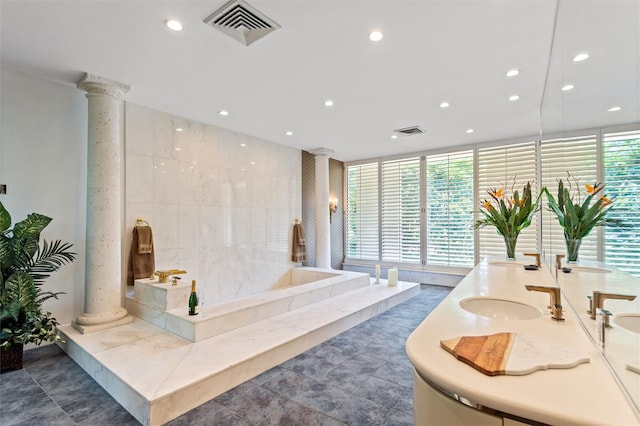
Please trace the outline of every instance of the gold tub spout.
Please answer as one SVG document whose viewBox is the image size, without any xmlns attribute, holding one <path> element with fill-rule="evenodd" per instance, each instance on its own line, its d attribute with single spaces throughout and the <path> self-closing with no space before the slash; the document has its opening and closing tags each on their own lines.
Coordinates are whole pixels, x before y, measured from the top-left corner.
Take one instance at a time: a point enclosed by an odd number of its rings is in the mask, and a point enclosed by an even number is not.
<svg viewBox="0 0 640 426">
<path fill-rule="evenodd" d="M 633 301 L 636 297 L 635 295 L 626 295 L 610 293 L 606 293 L 598 291 L 594 291 L 591 303 L 591 319 L 596 319 L 596 314 L 598 309 L 603 309 L 604 301 L 606 299 L 617 299 Z"/>
<path fill-rule="evenodd" d="M 171 270 L 167 270 L 157 271 L 156 270 L 155 275 L 157 275 L 160 283 L 168 283 L 169 276 L 181 274 L 185 274 L 188 272 L 184 270 L 174 269 L 169 269 Z"/>
</svg>

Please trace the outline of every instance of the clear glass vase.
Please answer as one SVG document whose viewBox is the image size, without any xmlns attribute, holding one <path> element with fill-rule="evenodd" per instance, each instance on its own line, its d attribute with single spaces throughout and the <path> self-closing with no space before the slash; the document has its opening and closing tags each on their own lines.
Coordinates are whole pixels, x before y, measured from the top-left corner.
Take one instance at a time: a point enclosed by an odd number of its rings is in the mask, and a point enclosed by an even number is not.
<svg viewBox="0 0 640 426">
<path fill-rule="evenodd" d="M 565 239 L 566 248 L 567 254 L 567 261 L 575 263 L 578 259 L 578 255 L 582 240 L 580 239 Z"/>
<path fill-rule="evenodd" d="M 517 241 L 517 237 L 506 237 L 505 235 L 504 240 L 508 259 L 515 259 L 516 247 Z"/>
</svg>

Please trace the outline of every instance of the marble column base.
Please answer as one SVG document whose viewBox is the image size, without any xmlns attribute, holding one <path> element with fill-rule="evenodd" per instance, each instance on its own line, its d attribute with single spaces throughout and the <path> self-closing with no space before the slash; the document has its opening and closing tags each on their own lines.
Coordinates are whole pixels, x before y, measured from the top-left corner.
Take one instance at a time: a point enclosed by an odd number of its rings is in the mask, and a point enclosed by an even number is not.
<svg viewBox="0 0 640 426">
<path fill-rule="evenodd" d="M 82 324 L 78 322 L 83 315 L 79 316 L 77 320 L 72 322 L 71 325 L 82 334 L 85 334 L 100 331 L 119 326 L 128 324 L 134 321 L 134 317 L 127 314 L 126 310 L 122 309 L 125 313 L 124 317 L 114 320 L 106 322 L 90 324 Z"/>
</svg>

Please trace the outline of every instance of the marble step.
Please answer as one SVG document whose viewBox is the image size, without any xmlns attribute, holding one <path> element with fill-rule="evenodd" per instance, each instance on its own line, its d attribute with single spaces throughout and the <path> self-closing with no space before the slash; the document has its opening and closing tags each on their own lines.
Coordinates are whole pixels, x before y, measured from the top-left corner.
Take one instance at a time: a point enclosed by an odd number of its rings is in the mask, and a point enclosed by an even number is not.
<svg viewBox="0 0 640 426">
<path fill-rule="evenodd" d="M 173 419 L 224 392 L 374 316 L 419 293 L 419 284 L 400 282 L 397 288 L 373 284 L 347 292 L 196 342 L 191 342 L 139 318 L 130 324 L 90 334 L 81 334 L 70 326 L 59 327 L 65 342 L 59 345 L 125 408 L 144 425 L 160 425 Z"/>
<path fill-rule="evenodd" d="M 161 327 L 192 342 L 196 342 L 287 312 L 369 285 L 370 279 L 368 274 L 344 271 L 334 271 L 330 273 L 318 268 L 294 268 L 289 271 L 285 279 L 281 279 L 272 290 L 225 302 L 202 306 L 199 315 L 193 316 L 188 315 L 187 300 L 191 285 L 183 284 L 176 286 L 161 285 L 147 280 L 136 280 L 134 298 L 128 297 L 126 308 L 131 314 Z M 162 306 L 173 309 L 164 310 Z"/>
</svg>

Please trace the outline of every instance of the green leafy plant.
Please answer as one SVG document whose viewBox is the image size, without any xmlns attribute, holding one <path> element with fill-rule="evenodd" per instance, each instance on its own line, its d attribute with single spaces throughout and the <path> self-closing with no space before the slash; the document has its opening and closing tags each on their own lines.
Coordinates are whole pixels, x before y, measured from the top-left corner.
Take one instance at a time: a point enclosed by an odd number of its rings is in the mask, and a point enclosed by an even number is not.
<svg viewBox="0 0 640 426">
<path fill-rule="evenodd" d="M 481 228 L 487 226 L 494 226 L 498 234 L 502 236 L 505 240 L 507 251 L 507 255 L 510 259 L 515 257 L 515 248 L 518 237 L 521 231 L 531 225 L 532 220 L 539 208 L 539 202 L 542 192 L 538 196 L 535 200 L 532 198 L 531 185 L 529 181 L 523 186 L 522 195 L 515 189 L 515 176 L 511 188 L 511 196 L 506 195 L 504 188 L 488 190 L 487 193 L 492 198 L 484 200 L 479 211 L 484 217 L 476 221 L 475 228 Z"/>
<path fill-rule="evenodd" d="M 50 243 L 45 240 L 40 245 L 40 233 L 53 219 L 37 213 L 33 213 L 10 229 L 12 221 L 11 216 L 0 201 L 0 348 L 7 349 L 15 344 L 34 343 L 38 345 L 45 341 L 54 341 L 57 337 L 55 328 L 58 323 L 51 313 L 43 310 L 43 303 L 50 298 L 57 299 L 62 292 L 45 291 L 41 287 L 49 276 L 65 264 L 73 262 L 76 254 L 70 251 L 72 244 L 63 243 L 59 240 Z"/>
<path fill-rule="evenodd" d="M 619 220 L 605 217 L 614 202 L 603 194 L 604 185 L 596 182 L 592 185 L 586 184 L 584 193 L 577 179 L 567 172 L 567 188 L 562 179 L 558 179 L 558 190 L 556 199 L 545 187 L 544 191 L 547 195 L 549 207 L 555 214 L 561 227 L 563 228 L 565 240 L 580 240 L 588 235 L 594 227 L 606 225 L 621 225 Z"/>
</svg>

